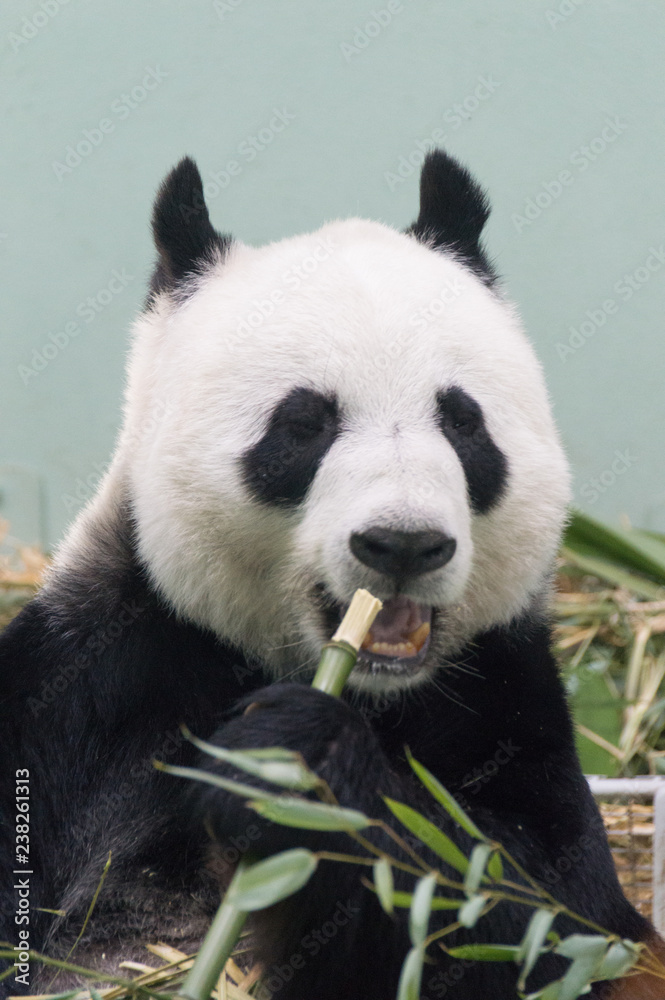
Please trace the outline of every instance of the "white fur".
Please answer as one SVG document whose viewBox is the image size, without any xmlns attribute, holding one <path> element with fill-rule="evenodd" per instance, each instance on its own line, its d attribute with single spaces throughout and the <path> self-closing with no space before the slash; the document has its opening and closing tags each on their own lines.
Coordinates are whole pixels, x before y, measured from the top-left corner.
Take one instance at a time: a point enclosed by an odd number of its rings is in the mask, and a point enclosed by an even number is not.
<svg viewBox="0 0 665 1000">
<path fill-rule="evenodd" d="M 380 597 L 392 596 L 387 581 L 355 560 L 349 548 L 349 534 L 374 526 L 440 529 L 458 540 L 456 554 L 447 566 L 414 580 L 405 596 L 441 609 L 441 624 L 425 664 L 416 676 L 359 674 L 354 683 L 383 690 L 417 683 L 482 629 L 508 621 L 546 588 L 569 498 L 568 470 L 552 420 L 541 371 L 512 307 L 451 256 L 428 249 L 414 239 L 377 223 L 352 220 L 325 225 L 320 231 L 256 249 L 239 244 L 200 279 L 192 296 L 177 305 L 165 295 L 136 322 L 126 399 L 125 424 L 110 474 L 61 552 L 60 562 L 72 562 L 84 541 L 89 520 L 105 516 L 121 484 L 128 483 L 138 518 L 140 552 L 158 588 L 177 612 L 265 660 L 277 675 L 315 663 L 325 636 L 311 590 L 322 582 L 340 603 L 347 602 L 357 586 L 367 586 Z M 263 435 L 270 412 L 294 385 L 338 394 L 344 429 L 323 461 L 305 503 L 296 512 L 264 508 L 251 499 L 239 476 L 238 458 Z M 460 386 L 481 404 L 490 433 L 509 461 L 508 486 L 502 501 L 486 515 L 471 515 L 462 466 L 435 422 L 435 394 L 450 384 Z"/>
</svg>

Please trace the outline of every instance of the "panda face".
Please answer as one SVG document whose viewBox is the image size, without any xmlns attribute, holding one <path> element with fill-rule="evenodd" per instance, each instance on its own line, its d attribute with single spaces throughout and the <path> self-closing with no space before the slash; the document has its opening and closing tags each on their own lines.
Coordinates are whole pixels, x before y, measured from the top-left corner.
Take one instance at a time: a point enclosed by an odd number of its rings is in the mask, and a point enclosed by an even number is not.
<svg viewBox="0 0 665 1000">
<path fill-rule="evenodd" d="M 151 304 L 136 326 L 124 427 L 112 473 L 128 483 L 135 514 L 140 554 L 156 586 L 178 614 L 212 630 L 282 676 L 306 678 L 357 587 L 365 587 L 385 602 L 350 681 L 355 688 L 377 693 L 408 688 L 429 680 L 480 631 L 508 622 L 546 591 L 568 500 L 568 475 L 549 410 L 542 374 L 511 307 L 463 257 L 378 224 L 351 220 L 256 250 L 238 243 L 209 251 L 204 265 L 171 288 L 157 288 Z"/>
</svg>

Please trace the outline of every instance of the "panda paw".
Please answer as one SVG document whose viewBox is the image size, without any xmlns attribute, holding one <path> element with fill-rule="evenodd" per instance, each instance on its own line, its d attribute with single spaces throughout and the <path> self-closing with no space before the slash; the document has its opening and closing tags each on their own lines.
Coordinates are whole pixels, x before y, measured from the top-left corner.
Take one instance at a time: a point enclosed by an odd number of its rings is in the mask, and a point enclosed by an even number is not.
<svg viewBox="0 0 665 1000">
<path fill-rule="evenodd" d="M 275 684 L 255 692 L 238 706 L 242 713 L 218 730 L 210 741 L 218 746 L 236 750 L 281 747 L 300 753 L 310 768 L 326 782 L 341 805 L 365 811 L 370 815 L 377 812 L 382 804 L 378 794 L 394 794 L 394 779 L 376 738 L 358 712 L 340 700 L 304 685 L 296 684 Z M 246 806 L 242 797 L 207 785 L 197 785 L 195 811 L 220 840 L 244 836 L 250 823 L 261 828 L 259 853 L 269 853 L 299 844 L 320 845 L 326 837 L 261 821 Z M 230 765 L 206 756 L 201 765 L 205 770 L 260 787 L 266 786 Z"/>
</svg>

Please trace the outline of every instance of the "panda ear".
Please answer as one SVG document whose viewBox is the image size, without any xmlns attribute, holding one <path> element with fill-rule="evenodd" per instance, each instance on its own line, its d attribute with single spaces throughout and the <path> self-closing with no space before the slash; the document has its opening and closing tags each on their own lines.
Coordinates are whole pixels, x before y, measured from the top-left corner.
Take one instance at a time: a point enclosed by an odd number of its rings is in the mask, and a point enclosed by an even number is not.
<svg viewBox="0 0 665 1000">
<path fill-rule="evenodd" d="M 226 253 L 232 241 L 230 237 L 217 232 L 211 224 L 204 198 L 202 179 L 195 163 L 190 157 L 184 157 L 162 182 L 153 208 L 152 229 L 155 243 L 159 256 L 151 287 L 153 293 L 172 289 L 186 278 L 201 272 L 204 267 Z"/>
<path fill-rule="evenodd" d="M 422 169 L 420 183 L 420 210 L 418 218 L 407 232 L 436 249 L 451 249 L 487 282 L 491 283 L 497 278 L 480 242 L 481 233 L 490 213 L 489 201 L 485 193 L 468 171 L 456 159 L 439 149 L 428 152 Z"/>
</svg>

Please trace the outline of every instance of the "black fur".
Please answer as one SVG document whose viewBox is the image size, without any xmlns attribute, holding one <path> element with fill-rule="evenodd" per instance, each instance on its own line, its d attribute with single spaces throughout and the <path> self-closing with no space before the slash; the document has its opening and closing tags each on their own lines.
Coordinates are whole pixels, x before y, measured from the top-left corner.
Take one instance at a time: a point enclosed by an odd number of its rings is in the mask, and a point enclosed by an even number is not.
<svg viewBox="0 0 665 1000">
<path fill-rule="evenodd" d="M 31 788 L 31 945 L 62 956 L 74 942 L 110 851 L 113 861 L 93 918 L 77 950 L 79 963 L 140 952 L 137 937 L 195 941 L 210 917 L 218 896 L 204 865 L 208 839 L 205 820 L 238 859 L 237 845 L 263 855 L 295 842 L 342 849 L 343 837 L 306 834 L 261 822 L 234 797 L 151 770 L 152 756 L 190 765 L 197 755 L 178 733 L 179 722 L 227 747 L 282 745 L 298 749 L 327 780 L 342 803 L 385 817 L 379 791 L 427 810 L 465 849 L 470 846 L 444 815 L 435 813 L 405 763 L 404 744 L 461 799 L 482 829 L 503 842 L 560 900 L 625 937 L 644 938 L 650 929 L 622 897 L 597 811 L 577 764 L 567 705 L 549 648 L 549 626 L 535 615 L 479 637 L 444 677 L 451 699 L 434 687 L 400 702 L 345 704 L 299 684 L 267 686 L 265 673 L 204 631 L 175 619 L 153 591 L 135 557 L 127 507 L 91 540 L 89 559 L 99 567 L 55 582 L 20 614 L 0 638 L 2 799 L 2 939 L 15 940 L 13 797 L 15 769 L 29 768 Z M 354 869 L 323 863 L 310 887 L 259 920 L 258 950 L 276 978 L 299 953 L 305 962 L 278 991 L 278 998 L 385 1000 L 394 995 L 400 965 L 408 946 L 404 920 L 386 918 Z M 477 963 L 445 995 L 456 998 L 512 999 L 516 968 Z M 482 920 L 471 939 L 517 941 L 527 915 L 522 909 L 503 906 Z M 436 966 L 426 966 L 423 996 L 441 996 L 449 963 L 433 950 Z M 248 715 L 228 714 L 235 700 L 243 697 L 255 706 Z M 323 926 L 336 927 L 335 941 L 315 947 Z M 65 918 L 36 912 L 37 906 L 67 910 Z M 562 934 L 572 926 L 559 919 Z"/>
<path fill-rule="evenodd" d="M 203 183 L 197 167 L 192 159 L 185 156 L 169 174 L 160 187 L 154 207 L 152 225 L 154 240 L 160 256 L 151 283 L 151 293 L 156 294 L 163 291 L 171 291 L 199 273 L 213 262 L 216 256 L 225 256 L 232 242 L 231 237 L 217 232 L 211 224 L 203 193 Z"/>
<path fill-rule="evenodd" d="M 623 899 L 601 822 L 576 758 L 571 723 L 538 598 L 530 614 L 478 637 L 441 671 L 435 684 L 381 705 L 348 695 L 342 702 L 298 684 L 269 684 L 267 672 L 213 635 L 176 616 L 155 590 L 137 555 L 131 498 L 120 491 L 115 508 L 87 528 L 74 565 L 56 570 L 48 585 L 0 635 L 0 940 L 18 941 L 17 880 L 16 805 L 16 778 L 29 771 L 30 946 L 63 958 L 75 943 L 110 853 L 112 862 L 91 920 L 76 947 L 75 962 L 112 970 L 121 958 L 146 959 L 143 941 L 166 940 L 187 951 L 196 948 L 219 899 L 219 889 L 243 851 L 266 855 L 292 843 L 347 850 L 345 837 L 294 831 L 262 822 L 237 797 L 155 771 L 151 759 L 225 769 L 198 754 L 180 735 L 180 722 L 202 737 L 230 747 L 285 746 L 298 750 L 329 783 L 341 803 L 388 819 L 381 792 L 428 812 L 465 851 L 472 845 L 422 790 L 405 761 L 405 744 L 460 799 L 483 831 L 500 841 L 564 903 L 619 935 L 644 940 L 652 929 Z M 257 952 L 267 965 L 269 983 L 278 1000 L 387 1000 L 395 996 L 399 970 L 409 946 L 404 910 L 393 919 L 383 913 L 355 867 L 322 861 L 312 882 L 295 897 L 256 919 Z M 302 387 L 291 392 L 270 417 L 264 436 L 241 460 L 246 485 L 260 502 L 291 508 L 303 499 L 342 422 L 336 401 Z M 152 291 L 190 292 L 190 280 L 230 246 L 210 225 L 196 166 L 186 159 L 166 179 L 155 206 L 154 231 L 161 258 Z M 423 171 L 421 212 L 412 234 L 454 251 L 489 282 L 493 279 L 478 239 L 488 212 L 485 198 L 464 169 L 442 153 L 430 154 Z M 438 396 L 440 424 L 462 461 L 476 512 L 488 510 L 505 484 L 507 463 L 488 435 L 478 405 L 455 387 Z M 513 964 L 460 966 L 432 947 L 422 998 L 514 1000 L 517 970 Z M 530 911 L 501 903 L 472 931 L 449 939 L 516 943 Z M 66 988 L 68 977 L 39 977 L 34 962 L 30 981 L 22 987 L 12 976 L 0 983 L 0 994 Z M 530 989 L 560 969 L 554 958 L 530 980 Z M 564 935 L 576 926 L 560 916 L 555 926 Z"/>
<path fill-rule="evenodd" d="M 489 511 L 502 497 L 508 477 L 508 461 L 493 440 L 486 427 L 482 410 L 477 402 L 459 387 L 452 387 L 437 394 L 437 404 L 439 423 L 443 432 L 455 451 L 465 472 L 471 505 L 475 513 L 483 514 Z"/>
<path fill-rule="evenodd" d="M 442 150 L 433 150 L 427 154 L 422 170 L 420 184 L 420 209 L 418 220 L 406 231 L 434 248 L 451 250 L 488 285 L 492 285 L 498 277 L 479 239 L 490 212 L 488 197 L 468 171 L 456 160 Z"/>
<path fill-rule="evenodd" d="M 241 458 L 244 481 L 255 498 L 264 503 L 287 507 L 294 507 L 303 501 L 322 460 L 339 433 L 340 416 L 337 401 L 334 397 L 327 397 L 311 389 L 301 387 L 293 390 L 278 404 L 271 415 L 264 436 Z"/>
</svg>

